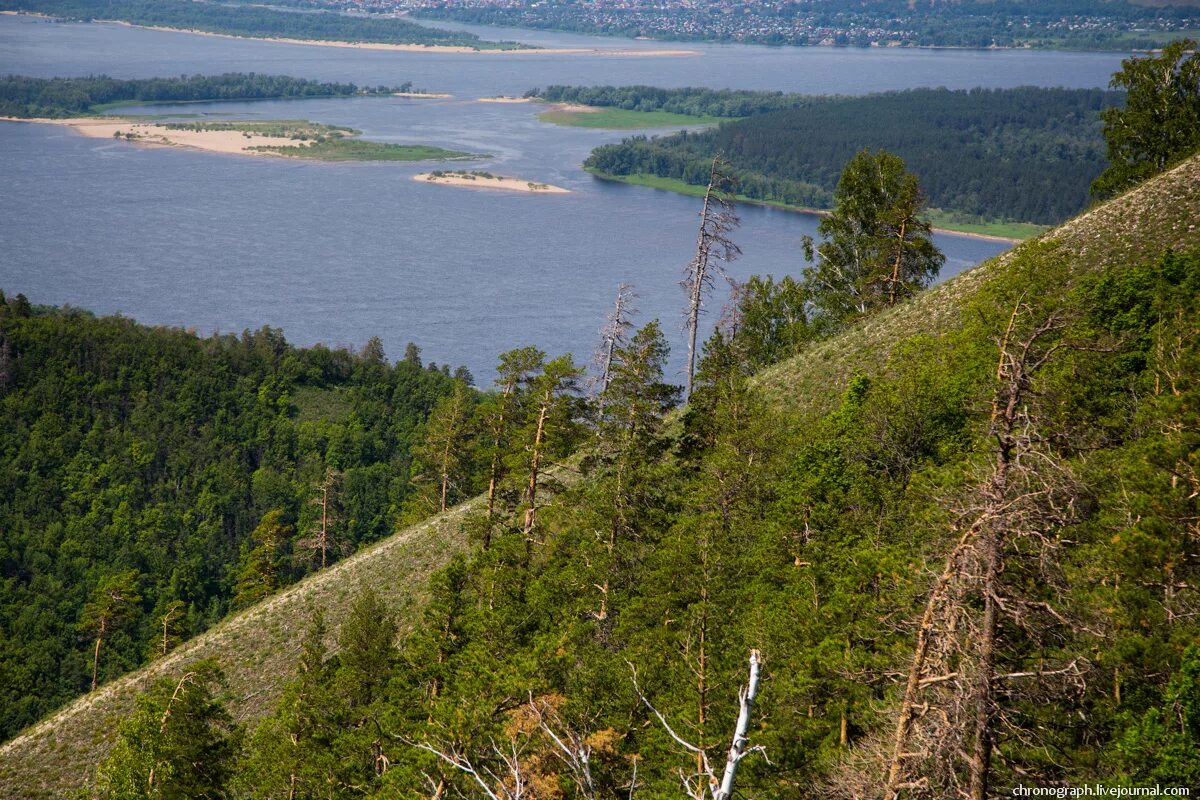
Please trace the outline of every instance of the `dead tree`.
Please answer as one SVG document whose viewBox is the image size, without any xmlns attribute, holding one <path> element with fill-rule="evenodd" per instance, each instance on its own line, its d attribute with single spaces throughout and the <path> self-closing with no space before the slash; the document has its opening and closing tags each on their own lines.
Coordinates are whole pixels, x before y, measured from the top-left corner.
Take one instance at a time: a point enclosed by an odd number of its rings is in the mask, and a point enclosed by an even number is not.
<svg viewBox="0 0 1200 800">
<path fill-rule="evenodd" d="M 319 559 L 321 569 L 327 568 L 329 552 L 334 549 L 337 542 L 331 530 L 334 519 L 334 499 L 330 496 L 336 494 L 337 486 L 341 474 L 329 467 L 317 488 L 317 492 L 312 503 L 320 509 L 319 519 L 315 519 L 306 536 L 296 541 L 297 548 L 312 551 Z"/>
<path fill-rule="evenodd" d="M 883 771 L 883 798 L 894 800 L 903 796 L 938 798 L 954 796 L 980 800 L 988 798 L 997 728 L 1002 724 L 1016 731 L 1020 726 L 1005 719 L 996 696 L 1014 693 L 1007 685 L 1014 681 L 1082 681 L 1078 661 L 1057 668 L 1039 664 L 1037 669 L 1002 672 L 1003 653 L 1022 644 L 1006 640 L 1006 629 L 1033 643 L 1052 627 L 1073 627 L 1050 602 L 1024 594 L 1014 573 L 1035 571 L 1045 586 L 1055 581 L 1058 540 L 1054 531 L 1072 523 L 1078 486 L 1038 434 L 1035 415 L 1030 411 L 1034 376 L 1068 345 L 1061 335 L 1067 320 L 1057 312 L 1030 322 L 1031 308 L 1018 302 L 998 343 L 999 355 L 989 419 L 990 468 L 974 490 L 972 501 L 959 514 L 959 534 L 929 592 L 916 632 L 916 642 Z"/>
<path fill-rule="evenodd" d="M 613 309 L 608 315 L 606 322 L 601 331 L 600 345 L 596 354 L 596 362 L 599 372 L 596 382 L 598 410 L 603 413 L 608 388 L 611 381 L 613 362 L 616 351 L 627 343 L 629 329 L 632 325 L 630 320 L 635 311 L 633 303 L 637 296 L 631 284 L 622 282 L 618 286 L 617 293 Z"/>
<path fill-rule="evenodd" d="M 698 765 L 696 773 L 689 775 L 680 769 L 679 775 L 688 797 L 694 800 L 728 800 L 732 798 L 738 769 L 742 761 L 753 752 L 766 752 L 762 746 L 751 746 L 749 742 L 749 726 L 754 704 L 759 691 L 761 672 L 761 662 L 758 650 L 751 650 L 749 658 L 749 676 L 747 685 L 739 689 L 739 711 L 731 743 L 726 755 L 724 768 L 719 778 L 709 759 L 707 750 L 686 741 L 674 731 L 665 717 L 653 706 L 637 684 L 636 673 L 632 666 L 634 689 L 640 699 L 655 716 L 671 739 L 696 757 Z"/>
<path fill-rule="evenodd" d="M 698 328 L 705 295 L 712 290 L 715 275 L 723 274 L 722 263 L 729 263 L 741 254 L 740 248 L 728 237 L 741 221 L 735 213 L 731 189 L 732 181 L 725 171 L 728 166 L 719 153 L 713 159 L 710 170 L 710 179 L 703 200 L 695 254 L 685 269 L 685 276 L 681 284 L 687 293 L 688 303 L 685 313 L 685 330 L 688 335 L 687 396 L 691 395 L 695 369 Z"/>
</svg>

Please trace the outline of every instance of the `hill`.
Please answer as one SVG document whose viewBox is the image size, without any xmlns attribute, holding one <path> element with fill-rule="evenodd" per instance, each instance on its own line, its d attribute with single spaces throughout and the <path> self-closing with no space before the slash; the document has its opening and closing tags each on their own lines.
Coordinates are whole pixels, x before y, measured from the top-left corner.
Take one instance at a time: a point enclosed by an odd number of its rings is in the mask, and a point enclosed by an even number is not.
<svg viewBox="0 0 1200 800">
<path fill-rule="evenodd" d="M 955 384 L 955 371 L 919 361 L 926 354 L 958 357 L 934 347 L 912 349 L 912 340 L 945 344 L 973 324 L 976 311 L 1005 318 L 1000 290 L 1036 301 L 1048 288 L 1091 277 L 1117 282 L 1091 299 L 1115 309 L 1136 290 L 1120 282 L 1171 247 L 1191 251 L 1200 247 L 1200 158 L 1195 158 L 1020 248 L 770 370 L 759 379 L 774 413 L 735 388 L 731 401 L 700 392 L 684 416 L 685 432 L 673 457 L 645 465 L 637 485 L 615 491 L 642 493 L 626 559 L 602 585 L 593 571 L 605 554 L 593 535 L 612 513 L 611 484 L 591 478 L 542 512 L 548 534 L 535 541 L 515 523 L 477 563 L 460 596 L 441 599 L 451 613 L 483 615 L 472 621 L 447 620 L 456 637 L 432 701 L 409 660 L 400 666 L 388 724 L 419 731 L 428 723 L 463 725 L 462 736 L 502 735 L 527 696 L 542 693 L 567 715 L 574 695 L 595 724 L 606 769 L 624 772 L 614 742 L 650 756 L 639 774 L 661 788 L 678 784 L 667 762 L 672 746 L 630 691 L 623 657 L 636 661 L 651 699 L 673 720 L 697 709 L 715 731 L 731 721 L 725 702 L 740 674 L 746 646 L 761 642 L 770 667 L 754 740 L 766 743 L 773 763 L 747 765 L 749 791 L 798 798 L 852 742 L 867 742 L 912 630 L 901 621 L 921 602 L 927 565 L 940 562 L 946 520 L 936 505 L 940 492 L 961 490 L 978 465 L 967 413 L 972 393 Z M 74 786 L 112 739 L 112 724 L 138 688 L 196 656 L 216 655 L 230 674 L 233 710 L 243 722 L 259 719 L 287 677 L 290 650 L 311 607 L 326 607 L 334 628 L 359 585 L 370 585 L 400 602 L 411 627 L 427 575 L 466 546 L 454 528 L 464 507 L 422 527 L 412 528 L 232 618 L 158 664 L 104 687 L 0 748 L 0 792 L 27 798 Z M 1150 638 L 1161 669 L 1148 678 L 1131 671 L 1143 655 L 1126 648 L 1087 674 L 1093 682 L 1118 674 L 1117 706 L 1123 693 L 1135 711 L 1162 701 L 1163 676 L 1177 669 L 1182 647 Z M 1054 386 L 1067 427 L 1095 425 L 1126 440 L 1100 440 L 1098 449 L 1137 445 L 1153 424 L 1128 432 L 1120 407 L 1108 408 L 1109 397 L 1072 396 L 1078 372 Z M 1128 732 L 1127 742 L 1154 742 L 1126 717 L 1112 716 L 1106 686 L 1088 698 L 1086 709 Z M 1139 554 L 1108 550 L 1109 532 L 1100 524 L 1081 533 L 1102 563 Z M 967 383 L 986 377 L 994 355 L 985 336 L 975 336 Z M 1138 359 L 1119 363 L 1094 355 L 1091 380 L 1103 382 L 1108 370 L 1141 370 Z M 698 385 L 720 391 L 709 372 L 720 370 L 720 339 L 712 342 Z M 1101 757 L 1075 742 L 1069 754 L 1073 769 L 1086 769 Z M 1081 643 L 1070 637 L 1034 655 L 1052 659 Z M 886 378 L 897 360 L 911 369 L 892 384 Z M 394 780 L 420 777 L 405 772 L 393 751 Z M 1191 627 L 1139 634 L 1187 637 Z M 935 429 L 908 429 L 913 411 Z M 1088 507 L 1106 509 L 1102 485 Z M 1016 745 L 1005 756 L 1037 759 Z M 1074 569 L 1098 569 L 1097 559 L 1084 559 Z M 1080 592 L 1094 589 L 1086 574 L 1077 581 Z M 708 412 L 738 410 L 738 420 Z M 1131 608 L 1129 625 L 1144 624 Z M 919 377 L 933 386 L 903 384 Z M 1120 398 L 1120 384 L 1105 389 Z"/>
<path fill-rule="evenodd" d="M 231 698 L 230 709 L 237 720 L 251 723 L 268 713 L 288 674 L 312 608 L 323 609 L 333 630 L 341 623 L 357 589 L 370 586 L 395 607 L 407 610 L 404 618 L 410 623 L 426 594 L 430 575 L 467 544 L 456 523 L 473 505 L 468 502 L 431 520 L 402 531 L 226 620 L 151 664 L 102 686 L 0 746 L 0 795 L 9 798 L 58 798 L 79 787 L 113 743 L 116 724 L 132 711 L 135 696 L 162 675 L 173 675 L 189 662 L 215 656 L 229 675 Z"/>
</svg>

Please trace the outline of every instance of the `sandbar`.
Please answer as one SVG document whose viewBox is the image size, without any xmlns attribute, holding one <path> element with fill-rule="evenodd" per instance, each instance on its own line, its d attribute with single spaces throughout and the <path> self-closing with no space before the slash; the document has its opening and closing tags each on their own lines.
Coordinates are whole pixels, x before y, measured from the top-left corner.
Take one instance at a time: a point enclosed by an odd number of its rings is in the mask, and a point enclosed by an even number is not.
<svg viewBox="0 0 1200 800">
<path fill-rule="evenodd" d="M 234 130 L 192 130 L 168 127 L 162 124 L 137 122 L 115 118 L 24 118 L 0 117 L 0 121 L 23 122 L 61 125 L 89 138 L 118 140 L 146 146 L 182 147 L 218 153 L 260 156 L 289 157 L 283 154 L 251 149 L 258 147 L 294 147 L 303 143 L 291 138 Z"/>
<path fill-rule="evenodd" d="M 413 176 L 413 180 L 451 186 L 518 191 L 530 193 L 564 194 L 570 191 L 564 188 L 513 177 L 450 172 L 442 174 L 423 173 Z"/>
</svg>

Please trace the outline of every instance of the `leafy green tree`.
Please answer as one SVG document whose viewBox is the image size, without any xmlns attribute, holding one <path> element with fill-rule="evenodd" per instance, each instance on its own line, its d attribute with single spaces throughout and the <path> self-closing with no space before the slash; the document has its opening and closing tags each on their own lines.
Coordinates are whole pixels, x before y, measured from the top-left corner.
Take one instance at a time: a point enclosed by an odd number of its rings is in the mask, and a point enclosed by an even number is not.
<svg viewBox="0 0 1200 800">
<path fill-rule="evenodd" d="M 79 627 L 81 631 L 90 634 L 95 640 L 92 666 L 91 689 L 95 691 L 98 681 L 100 655 L 102 644 L 113 631 L 129 621 L 133 617 L 142 598 L 138 588 L 140 576 L 137 570 L 130 570 L 104 578 L 93 592 L 89 601 L 84 608 Z"/>
<path fill-rule="evenodd" d="M 1124 107 L 1111 107 L 1102 112 L 1109 167 L 1093 184 L 1092 193 L 1100 198 L 1110 196 L 1162 171 L 1176 162 L 1200 149 L 1200 57 L 1195 40 L 1173 41 L 1164 47 L 1159 55 L 1126 59 L 1109 84 L 1115 89 L 1123 89 L 1127 93 Z"/>
<path fill-rule="evenodd" d="M 223 800 L 229 796 L 227 786 L 239 748 L 240 734 L 217 694 L 225 679 L 216 663 L 210 660 L 193 663 L 180 678 L 163 678 L 138 699 L 135 712 L 120 725 L 118 742 L 97 771 L 97 795 L 106 800 Z"/>
<path fill-rule="evenodd" d="M 283 511 L 276 509 L 266 513 L 252 535 L 253 546 L 248 553 L 244 564 L 237 577 L 234 601 L 234 606 L 245 607 L 265 597 L 281 585 L 282 549 L 291 536 L 292 527 L 284 522 Z"/>
<path fill-rule="evenodd" d="M 930 225 L 919 218 L 925 203 L 916 176 L 906 170 L 903 160 L 889 152 L 862 150 L 845 166 L 834 195 L 835 209 L 819 223 L 818 230 L 824 241 L 817 248 L 816 266 L 805 269 L 805 282 L 813 304 L 835 324 L 885 306 L 891 306 L 929 284 L 939 272 L 945 258 L 933 243 Z M 806 258 L 812 260 L 812 241 L 805 239 Z"/>
<path fill-rule="evenodd" d="M 813 339 L 816 333 L 808 318 L 809 294 L 807 286 L 788 275 L 777 282 L 769 275 L 764 277 L 756 275 L 736 287 L 734 317 L 732 321 L 734 346 L 742 350 L 749 370 L 756 371 L 796 353 L 804 343 Z"/>
</svg>

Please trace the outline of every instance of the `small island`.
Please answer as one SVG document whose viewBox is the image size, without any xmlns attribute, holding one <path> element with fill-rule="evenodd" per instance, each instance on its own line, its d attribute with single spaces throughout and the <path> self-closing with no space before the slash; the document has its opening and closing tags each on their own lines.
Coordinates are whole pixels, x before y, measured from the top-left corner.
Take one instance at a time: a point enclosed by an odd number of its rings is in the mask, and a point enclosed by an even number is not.
<svg viewBox="0 0 1200 800">
<path fill-rule="evenodd" d="M 544 183 L 530 181 L 519 178 L 494 175 L 488 172 L 476 171 L 439 171 L 414 175 L 414 180 L 460 187 L 495 189 L 536 193 L 563 194 L 570 192 L 566 189 Z"/>
<path fill-rule="evenodd" d="M 386 143 L 357 139 L 360 132 L 353 129 L 300 120 L 209 121 L 185 122 L 154 122 L 117 118 L 76 118 L 56 119 L 40 118 L 19 121 L 60 124 L 90 138 L 109 138 L 143 145 L 183 147 L 218 153 L 284 157 L 326 161 L 378 161 L 471 160 L 486 156 L 431 146 Z"/>
</svg>

